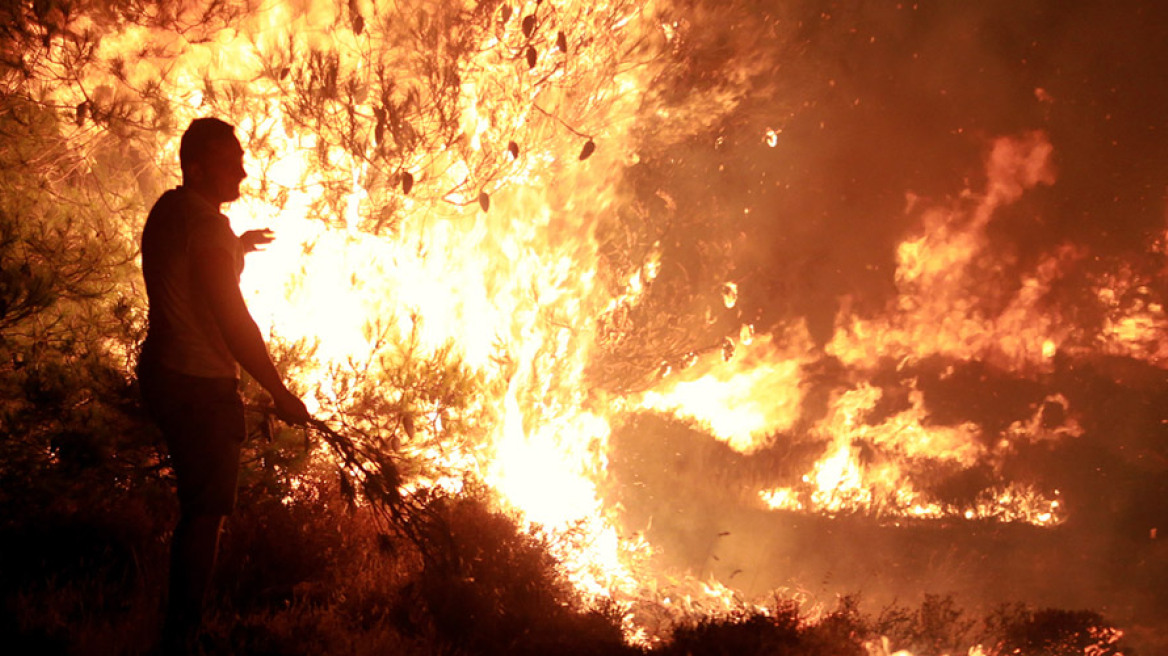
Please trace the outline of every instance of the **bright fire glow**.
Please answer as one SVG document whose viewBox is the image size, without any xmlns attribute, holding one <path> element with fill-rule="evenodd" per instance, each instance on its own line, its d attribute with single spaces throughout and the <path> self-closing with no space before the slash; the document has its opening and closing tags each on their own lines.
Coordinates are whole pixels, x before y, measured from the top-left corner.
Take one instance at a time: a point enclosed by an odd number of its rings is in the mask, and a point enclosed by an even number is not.
<svg viewBox="0 0 1168 656">
<path fill-rule="evenodd" d="M 798 351 L 782 353 L 770 338 L 760 338 L 748 347 L 742 347 L 728 363 L 721 354 L 710 354 L 674 378 L 667 378 L 664 384 L 644 394 L 640 404 L 644 408 L 673 413 L 678 416 L 695 419 L 736 450 L 746 453 L 763 443 L 769 434 L 790 428 L 797 418 L 802 395 L 799 368 L 804 355 Z"/>
<path fill-rule="evenodd" d="M 382 366 L 377 358 L 433 354 L 453 344 L 456 358 L 478 377 L 473 404 L 458 417 L 402 387 L 384 390 L 383 413 L 416 416 L 421 432 L 444 436 L 450 423 L 466 419 L 468 437 L 422 455 L 442 464 L 450 477 L 428 483 L 456 485 L 460 473 L 481 478 L 498 493 L 500 505 L 551 531 L 574 532 L 573 549 L 559 554 L 571 579 L 586 593 L 636 595 L 643 586 L 629 564 L 652 546 L 620 535 L 600 495 L 612 425 L 629 412 L 656 412 L 692 422 L 739 453 L 752 454 L 794 436 L 823 443 L 820 456 L 796 481 L 753 491 L 767 508 L 821 514 L 864 513 L 897 519 L 952 517 L 1057 524 L 1067 512 L 1057 494 L 1008 484 L 961 507 L 945 506 L 913 481 L 912 466 L 993 464 L 1023 440 L 1073 439 L 1082 432 L 1065 397 L 1046 399 L 1066 416 L 1052 426 L 1036 408 L 1033 419 L 1012 424 L 998 444 L 973 424 L 940 425 L 930 422 L 927 398 L 915 387 L 898 406 L 880 410 L 886 392 L 866 378 L 884 362 L 913 363 L 932 357 L 982 361 L 1014 371 L 1048 372 L 1076 329 L 1040 304 L 1067 264 L 1087 256 L 1069 245 L 1047 255 L 993 316 L 978 307 L 970 281 L 977 269 L 992 266 L 985 231 L 998 210 L 1055 179 L 1048 136 L 1038 132 L 994 140 L 986 162 L 986 185 L 948 206 L 909 195 L 907 205 L 920 227 L 896 248 L 896 297 L 887 307 L 863 315 L 841 310 L 827 345 L 817 347 L 799 322 L 756 335 L 745 319 L 724 338 L 734 349 L 696 353 L 690 364 L 635 392 L 608 393 L 589 379 L 602 319 L 639 307 L 663 268 L 660 244 L 621 271 L 606 271 L 596 233 L 623 205 L 621 176 L 636 160 L 638 119 L 671 111 L 652 104 L 653 58 L 629 53 L 665 46 L 675 33 L 650 2 L 517 3 L 514 16 L 457 32 L 467 53 L 456 68 L 410 78 L 441 51 L 415 53 L 395 45 L 397 24 L 424 34 L 458 22 L 459 3 L 416 2 L 390 8 L 359 2 L 266 2 L 211 31 L 109 26 L 84 80 L 42 91 L 65 107 L 125 101 L 143 120 L 160 118 L 153 104 L 129 102 L 150 87 L 169 103 L 157 143 L 158 178 L 176 185 L 178 134 L 193 117 L 215 114 L 235 123 L 247 150 L 250 175 L 242 200 L 226 208 L 236 232 L 271 227 L 277 241 L 249 259 L 242 286 L 254 315 L 274 336 L 314 347 L 312 365 L 294 374 L 315 412 L 332 418 L 346 411 L 346 391 L 331 372 Z M 1139 276 L 1120 270 L 1099 285 L 1099 301 L 1109 310 L 1097 342 L 1104 351 L 1168 361 L 1165 309 L 1142 299 Z M 848 369 L 819 415 L 808 415 L 809 368 L 828 360 Z M 740 306 L 750 281 L 713 281 L 726 310 Z M 683 602 L 726 603 L 732 592 L 712 584 Z M 55 41 L 42 65 L 60 80 L 63 43 Z M 336 129 L 320 135 L 296 117 L 313 116 Z M 765 128 L 764 145 L 782 150 L 782 129 Z M 524 16 L 538 16 L 534 34 L 524 34 Z M 310 108 L 295 105 L 299 93 L 320 101 Z M 173 17 L 183 24 L 198 24 L 197 13 Z M 77 140 L 93 126 L 77 121 Z M 458 110 L 440 117 L 444 102 Z M 561 33 L 569 48 L 553 47 Z M 75 30 L 93 22 L 79 16 Z"/>
</svg>

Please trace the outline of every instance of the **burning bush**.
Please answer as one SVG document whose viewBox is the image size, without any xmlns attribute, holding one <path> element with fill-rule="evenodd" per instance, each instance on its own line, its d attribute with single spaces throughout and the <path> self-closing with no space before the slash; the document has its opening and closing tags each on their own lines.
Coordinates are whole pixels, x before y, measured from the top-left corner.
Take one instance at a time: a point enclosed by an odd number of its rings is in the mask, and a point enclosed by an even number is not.
<svg viewBox="0 0 1168 656">
<path fill-rule="evenodd" d="M 104 561 L 118 595 L 151 594 L 157 546 L 171 515 L 165 467 L 140 416 L 130 378 L 144 321 L 135 247 L 146 206 L 177 181 L 177 136 L 192 117 L 213 113 L 238 125 L 251 175 L 243 199 L 229 209 L 237 230 L 272 226 L 279 238 L 247 265 L 244 293 L 321 422 L 308 437 L 254 417 L 242 512 L 224 558 L 234 600 L 222 602 L 216 639 L 245 651 L 358 649 L 361 642 L 397 649 L 567 649 L 559 633 L 584 633 L 580 650 L 612 648 L 614 617 L 670 579 L 711 604 L 799 579 L 876 586 L 883 597 L 957 583 L 981 595 L 1108 605 L 1136 625 L 1158 622 L 1167 607 L 1163 550 L 1165 471 L 1163 370 L 1168 359 L 1163 260 L 1163 89 L 1151 84 L 1165 55 L 1156 3 L 858 3 L 707 1 L 110 2 L 37 0 L 0 6 L 0 486 L 6 532 L 46 522 L 37 542 L 78 541 L 29 572 L 59 573 L 49 590 L 14 574 L 4 602 L 56 594 L 59 612 L 18 614 L 15 626 L 60 642 L 93 589 L 61 582 L 88 562 Z M 826 626 L 782 610 L 696 624 L 677 639 L 715 650 L 719 632 L 740 649 L 817 649 Z M 1012 619 L 986 649 L 1054 650 L 1075 642 L 1099 618 L 1042 612 Z M 915 650 L 957 649 L 962 640 L 940 630 L 957 609 L 934 599 L 888 632 Z M 384 547 L 387 565 L 365 578 L 351 566 Z M 616 600 L 606 611 L 576 601 L 573 590 Z M 151 539 L 119 530 L 141 513 Z M 586 536 L 566 549 L 560 538 L 581 525 Z"/>
</svg>

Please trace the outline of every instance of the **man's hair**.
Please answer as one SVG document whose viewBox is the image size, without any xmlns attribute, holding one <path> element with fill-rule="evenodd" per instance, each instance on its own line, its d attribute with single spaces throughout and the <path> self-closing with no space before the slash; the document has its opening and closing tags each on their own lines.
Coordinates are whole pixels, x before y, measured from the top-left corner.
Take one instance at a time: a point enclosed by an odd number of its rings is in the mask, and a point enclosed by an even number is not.
<svg viewBox="0 0 1168 656">
<path fill-rule="evenodd" d="M 192 164 L 200 162 L 204 160 L 214 145 L 227 141 L 235 139 L 234 126 L 217 118 L 206 117 L 194 119 L 181 138 L 179 153 L 181 171 L 186 175 Z"/>
</svg>

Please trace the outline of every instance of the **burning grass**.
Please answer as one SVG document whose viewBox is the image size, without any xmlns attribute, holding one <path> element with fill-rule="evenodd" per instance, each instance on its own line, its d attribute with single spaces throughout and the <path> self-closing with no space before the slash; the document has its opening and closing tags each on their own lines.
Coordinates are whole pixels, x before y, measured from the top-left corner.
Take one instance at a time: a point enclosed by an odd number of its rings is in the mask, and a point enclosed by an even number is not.
<svg viewBox="0 0 1168 656">
<path fill-rule="evenodd" d="M 83 1 L 6 3 L 0 23 L 0 495 L 4 507 L 4 630 L 32 650 L 101 653 L 144 649 L 155 621 L 166 529 L 174 517 L 165 472 L 127 381 L 145 325 L 134 247 L 146 207 L 176 180 L 176 137 L 191 117 L 213 113 L 239 125 L 251 175 L 244 199 L 228 209 L 237 230 L 272 226 L 280 238 L 248 263 L 243 290 L 280 351 L 282 369 L 324 421 L 310 437 L 257 421 L 240 511 L 226 540 L 209 647 L 247 653 L 630 652 L 619 633 L 664 652 L 779 651 L 818 653 L 960 651 L 980 641 L 983 653 L 1117 650 L 1116 635 L 1097 613 L 1030 608 L 1098 607 L 1132 634 L 1163 632 L 1166 521 L 1164 232 L 1160 166 L 1165 131 L 1151 67 L 1164 59 L 1162 37 L 1115 39 L 1158 24 L 1152 3 L 967 3 L 941 10 L 927 3 L 705 2 L 207 2 L 155 3 Z M 828 600 L 860 590 L 865 602 L 829 613 L 778 601 L 747 604 L 795 581 Z M 951 589 L 967 610 L 941 596 L 902 608 L 895 600 Z M 1031 605 L 997 613 L 989 607 L 1024 594 Z"/>
</svg>

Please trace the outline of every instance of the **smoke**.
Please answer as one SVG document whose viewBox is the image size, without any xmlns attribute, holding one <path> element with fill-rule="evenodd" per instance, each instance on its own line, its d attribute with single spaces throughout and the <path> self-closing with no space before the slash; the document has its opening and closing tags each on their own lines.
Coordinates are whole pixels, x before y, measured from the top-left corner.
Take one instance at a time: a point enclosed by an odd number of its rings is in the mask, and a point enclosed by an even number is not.
<svg viewBox="0 0 1168 656">
<path fill-rule="evenodd" d="M 661 11 L 670 50 L 643 120 L 640 161 L 626 177 L 662 250 L 661 273 L 642 301 L 642 325 L 657 311 L 690 328 L 687 342 L 695 354 L 736 335 L 745 323 L 782 341 L 801 325 L 817 347 L 802 360 L 803 421 L 772 436 L 766 448 L 742 455 L 713 440 L 702 426 L 639 417 L 613 436 L 614 497 L 627 507 L 627 526 L 644 528 L 674 563 L 752 594 L 791 584 L 830 594 L 862 591 L 881 603 L 934 591 L 954 591 L 979 604 L 1019 600 L 1048 605 L 1100 608 L 1152 635 L 1168 607 L 1163 539 L 1152 539 L 1168 525 L 1163 360 L 1154 344 L 1163 340 L 1162 250 L 1168 177 L 1168 91 L 1162 68 L 1168 45 L 1158 32 L 1168 21 L 1168 7 L 1148 1 L 1088 2 L 871 3 L 857 2 L 679 2 Z M 911 394 L 920 392 L 928 427 L 974 425 L 987 455 L 974 467 L 933 473 L 931 492 L 956 504 L 995 477 L 1059 491 L 1069 519 L 1054 529 L 989 522 L 910 522 L 895 527 L 866 516 L 833 517 L 760 510 L 750 493 L 767 485 L 789 485 L 814 462 L 823 443 L 806 429 L 823 416 L 831 395 L 863 381 L 882 389 L 883 399 L 863 420 L 871 427 L 908 407 Z M 875 365 L 839 361 L 838 339 L 849 326 L 904 320 L 905 270 L 901 245 L 923 234 L 976 237 L 967 257 L 941 273 L 964 281 L 956 294 L 939 300 L 987 334 L 964 338 L 980 345 L 968 354 L 915 347 L 950 328 L 930 324 L 909 343 L 878 343 Z M 1118 314 L 1144 309 L 1155 333 L 1138 346 L 1114 347 Z M 737 302 L 729 309 L 719 301 L 724 282 L 737 284 Z M 1050 344 L 1021 345 L 1027 331 L 1047 337 Z M 632 359 L 635 347 L 607 355 Z"/>
<path fill-rule="evenodd" d="M 1097 254 L 1129 256 L 1143 252 L 1149 235 L 1164 228 L 1166 94 L 1159 65 L 1168 49 L 1149 27 L 1165 21 L 1167 9 L 1149 2 L 1104 3 L 805 3 L 687 3 L 664 12 L 663 21 L 673 24 L 673 59 L 661 79 L 656 101 L 668 105 L 670 118 L 647 120 L 642 163 L 632 176 L 641 198 L 669 197 L 652 209 L 669 217 L 663 275 L 674 262 L 711 288 L 723 281 L 703 279 L 699 273 L 724 273 L 743 283 L 740 312 L 761 329 L 802 316 L 821 343 L 829 339 L 841 296 L 852 296 L 857 310 L 879 311 L 894 292 L 895 247 L 916 225 L 917 218 L 906 212 L 906 194 L 941 202 L 985 187 L 983 160 L 995 138 L 1044 131 L 1054 148 L 1057 183 L 1024 199 L 991 227 L 991 249 L 1014 261 L 1018 275 L 1066 241 L 1087 245 Z M 719 253 L 698 252 L 713 243 L 725 245 Z"/>
<path fill-rule="evenodd" d="M 255 221 L 280 211 L 357 227 L 380 238 L 361 253 L 341 234 L 335 250 L 350 257 L 337 278 L 317 274 L 312 303 L 297 306 L 277 298 L 270 314 L 317 336 L 351 324 L 358 348 L 370 341 L 366 318 L 397 326 L 387 307 L 408 306 L 435 328 L 425 343 L 463 342 L 468 360 L 500 371 L 482 406 L 506 406 L 499 423 L 522 452 L 512 462 L 544 474 L 522 489 L 558 515 L 569 505 L 560 470 L 534 458 L 566 435 L 589 457 L 608 420 L 576 410 L 635 407 L 639 393 L 728 362 L 766 374 L 744 388 L 769 434 L 721 442 L 702 424 L 633 413 L 611 436 L 609 508 L 623 507 L 628 530 L 644 530 L 667 562 L 753 594 L 784 586 L 891 598 L 925 590 L 960 591 L 986 603 L 1021 598 L 1038 603 L 1098 607 L 1147 624 L 1168 608 L 1163 540 L 1149 537 L 1168 525 L 1165 427 L 1163 249 L 1151 240 L 1164 231 L 1168 86 L 1163 83 L 1165 9 L 1148 0 L 1117 2 L 786 2 L 756 0 L 601 3 L 478 3 L 474 9 L 429 0 L 401 5 L 296 3 L 295 7 L 162 9 L 143 18 L 152 29 L 126 29 L 72 55 L 95 71 L 83 81 L 94 97 L 63 94 L 80 130 L 101 120 L 111 134 L 140 122 L 135 139 L 161 163 L 174 152 L 162 147 L 192 111 L 235 115 L 261 161 Z M 903 465 L 896 482 L 937 502 L 945 519 L 905 520 L 892 500 L 869 494 L 862 509 L 832 514 L 763 508 L 759 490 L 802 490 L 829 448 L 868 466 Z M 1007 482 L 1063 500 L 1068 521 L 1052 529 L 981 518 L 981 495 Z M 17 58 L 45 90 L 72 83 L 74 72 L 32 52 Z M 905 455 L 904 439 L 943 432 L 960 441 L 928 458 Z M 289 237 L 285 261 L 294 269 L 328 242 Z M 85 23 L 137 25 L 114 3 L 107 18 L 95 2 Z M 916 278 L 905 245 L 936 251 Z M 377 302 L 339 310 L 359 287 Z M 645 291 L 616 304 L 633 272 Z M 752 331 L 777 357 L 745 352 Z M 589 385 L 577 385 L 577 361 L 589 357 Z M 385 282 L 380 260 L 404 275 Z M 696 401 L 718 396 L 694 385 Z"/>
</svg>

